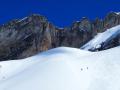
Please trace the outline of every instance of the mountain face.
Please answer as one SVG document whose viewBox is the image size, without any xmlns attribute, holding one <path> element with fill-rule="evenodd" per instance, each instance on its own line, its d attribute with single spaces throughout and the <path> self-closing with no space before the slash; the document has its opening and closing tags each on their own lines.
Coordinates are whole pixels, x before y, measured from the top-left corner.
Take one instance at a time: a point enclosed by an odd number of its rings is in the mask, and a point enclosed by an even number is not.
<svg viewBox="0 0 120 90">
<path fill-rule="evenodd" d="M 79 48 L 89 41 L 90 40 L 99 33 L 103 32 L 112 27 L 120 24 L 120 14 L 112 12 L 111 12 L 102 20 L 98 18 L 95 19 L 97 20 L 91 21 L 87 18 L 83 18 L 79 21 L 73 23 L 70 27 L 66 27 L 62 29 L 55 26 L 51 23 L 43 16 L 42 16 L 35 14 L 32 15 L 24 18 L 20 20 L 15 20 L 11 21 L 6 24 L 0 26 L 0 58 L 1 62 L 3 60 L 18 59 L 22 59 L 36 54 L 39 52 L 45 51 L 56 47 L 63 46 Z M 120 38 L 118 37 L 116 40 L 117 40 Z"/>
</svg>

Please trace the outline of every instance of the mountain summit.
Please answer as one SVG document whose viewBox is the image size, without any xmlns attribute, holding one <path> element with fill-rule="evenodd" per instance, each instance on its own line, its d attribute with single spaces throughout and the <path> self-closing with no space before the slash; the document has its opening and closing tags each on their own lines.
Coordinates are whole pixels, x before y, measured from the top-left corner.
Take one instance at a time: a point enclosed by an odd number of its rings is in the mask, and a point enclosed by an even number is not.
<svg viewBox="0 0 120 90">
<path fill-rule="evenodd" d="M 79 22 L 77 21 L 73 23 L 70 27 L 60 28 L 59 28 L 56 26 L 55 26 L 50 22 L 43 16 L 36 14 L 34 14 L 19 20 L 13 20 L 7 23 L 0 26 L 0 60 L 3 61 L 1 60 L 19 59 L 28 58 L 26 57 L 32 56 L 40 52 L 48 50 L 56 47 L 63 46 L 79 48 L 96 36 L 99 33 L 105 32 L 107 29 L 111 28 L 120 24 L 120 14 L 115 12 L 112 12 L 108 14 L 107 15 L 103 20 L 97 18 L 93 21 L 91 21 L 87 18 L 82 18 Z M 116 40 L 120 40 L 119 38 Z M 112 46 L 109 48 L 113 47 L 115 46 Z"/>
</svg>

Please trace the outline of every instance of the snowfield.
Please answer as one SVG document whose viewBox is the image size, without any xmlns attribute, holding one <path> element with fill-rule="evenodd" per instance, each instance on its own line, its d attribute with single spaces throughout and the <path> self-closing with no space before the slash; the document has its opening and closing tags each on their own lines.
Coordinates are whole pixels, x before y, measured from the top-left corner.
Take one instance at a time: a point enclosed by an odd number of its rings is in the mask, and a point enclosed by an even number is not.
<svg viewBox="0 0 120 90">
<path fill-rule="evenodd" d="M 101 47 L 102 43 L 107 42 L 108 42 L 114 38 L 118 35 L 120 34 L 120 25 L 118 25 L 116 26 L 106 30 L 105 32 L 101 33 L 100 33 L 93 38 L 93 39 L 83 46 L 82 45 L 81 49 L 88 50 L 93 49 L 97 49 Z"/>
<path fill-rule="evenodd" d="M 34 56 L 21 60 L 15 60 L 0 62 L 0 90 L 120 90 L 120 47 L 118 47 L 111 49 L 103 51 L 97 52 L 93 52 L 85 51 L 73 48 L 61 47 L 59 48 L 53 49 L 43 53 L 38 54 Z"/>
</svg>

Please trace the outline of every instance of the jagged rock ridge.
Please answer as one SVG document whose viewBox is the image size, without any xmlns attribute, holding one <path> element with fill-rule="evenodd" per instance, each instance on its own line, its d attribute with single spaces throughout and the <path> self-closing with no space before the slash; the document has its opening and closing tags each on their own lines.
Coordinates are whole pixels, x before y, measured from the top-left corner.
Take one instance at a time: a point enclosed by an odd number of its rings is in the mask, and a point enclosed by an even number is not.
<svg viewBox="0 0 120 90">
<path fill-rule="evenodd" d="M 62 46 L 74 47 L 79 48 L 84 44 L 93 38 L 96 34 L 100 32 L 104 32 L 107 29 L 120 24 L 120 14 L 112 12 L 110 12 L 103 20 L 96 18 L 96 20 L 94 21 L 90 21 L 90 20 L 86 18 L 82 18 L 82 20 L 78 22 L 74 22 L 70 27 L 66 27 L 62 29 L 58 28 L 48 21 L 45 17 L 40 15 L 34 14 L 28 17 L 26 17 L 20 20 L 15 20 L 11 21 L 6 24 L 0 26 L 0 60 L 4 60 L 17 59 L 25 58 L 36 54 L 39 52 L 45 51 L 49 49 L 57 47 Z"/>
</svg>

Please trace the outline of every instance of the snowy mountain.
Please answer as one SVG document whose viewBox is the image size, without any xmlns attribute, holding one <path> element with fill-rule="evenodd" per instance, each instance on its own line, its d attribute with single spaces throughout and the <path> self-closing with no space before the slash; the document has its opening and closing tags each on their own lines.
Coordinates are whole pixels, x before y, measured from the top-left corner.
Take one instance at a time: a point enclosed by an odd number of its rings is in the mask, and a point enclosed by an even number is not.
<svg viewBox="0 0 120 90">
<path fill-rule="evenodd" d="M 120 90 L 120 84 L 119 86 L 120 80 L 120 56 L 119 58 L 120 52 L 120 47 L 113 48 L 111 49 L 98 52 L 93 52 L 85 51 L 73 48 L 62 47 L 60 48 L 56 48 L 36 55 L 22 60 L 6 61 L 0 62 L 0 90 Z"/>
<path fill-rule="evenodd" d="M 89 18 L 85 17 L 84 17 L 79 20 L 74 22 L 69 26 L 62 28 L 56 26 L 52 23 L 44 16 L 38 14 L 34 14 L 27 16 L 23 17 L 23 19 L 16 19 L 8 22 L 2 25 L 0 25 L 0 61 L 3 61 L 12 59 L 12 60 L 28 58 L 29 57 L 37 54 L 44 51 L 62 46 L 69 47 L 79 48 L 89 41 L 95 36 L 99 33 L 101 33 L 117 25 L 120 25 L 120 14 L 119 14 L 115 12 L 109 12 L 102 20 L 101 18 L 97 18 L 94 20 L 90 20 Z"/>
<path fill-rule="evenodd" d="M 29 16 L 19 20 L 15 20 L 11 21 L 6 24 L 0 26 L 0 90 L 120 90 L 120 69 L 119 71 L 120 65 L 120 14 L 115 12 L 111 12 L 102 20 L 98 19 L 98 17 L 95 21 L 91 21 L 85 17 L 80 20 L 75 22 L 69 27 L 59 28 L 51 23 L 43 16 L 36 14 Z M 100 51 L 98 52 L 90 52 L 92 51 Z M 67 47 L 61 47 L 65 45 Z"/>
<path fill-rule="evenodd" d="M 93 38 L 93 39 L 83 46 L 82 45 L 81 49 L 93 51 L 99 50 L 103 50 L 106 49 L 120 45 L 120 25 L 119 25 L 117 26 L 116 26 L 106 30 L 105 32 L 101 33 L 100 33 Z"/>
</svg>

